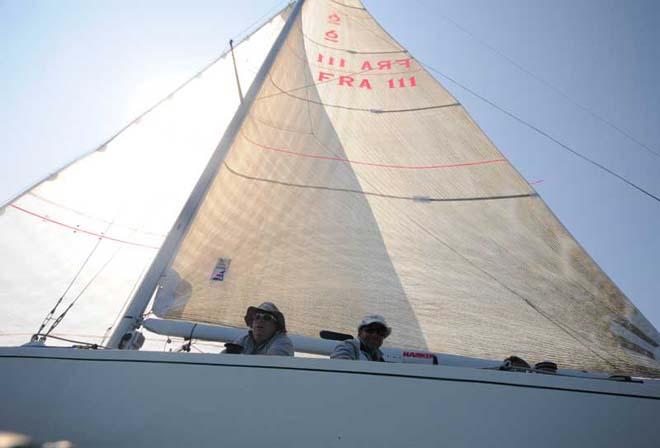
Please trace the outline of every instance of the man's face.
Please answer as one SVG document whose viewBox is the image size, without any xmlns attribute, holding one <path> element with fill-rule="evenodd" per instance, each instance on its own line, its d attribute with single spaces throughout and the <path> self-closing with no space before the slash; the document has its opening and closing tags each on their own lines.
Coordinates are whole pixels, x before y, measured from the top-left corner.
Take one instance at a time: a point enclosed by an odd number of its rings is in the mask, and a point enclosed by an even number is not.
<svg viewBox="0 0 660 448">
<path fill-rule="evenodd" d="M 382 345 L 385 338 L 387 334 L 387 329 L 383 326 L 379 324 L 371 324 L 360 329 L 358 336 L 363 341 L 366 346 L 370 351 L 374 351 L 378 349 Z"/>
<path fill-rule="evenodd" d="M 254 316 L 251 327 L 252 329 L 253 337 L 257 343 L 261 343 L 271 338 L 277 329 L 276 317 L 269 313 L 257 312 Z"/>
</svg>

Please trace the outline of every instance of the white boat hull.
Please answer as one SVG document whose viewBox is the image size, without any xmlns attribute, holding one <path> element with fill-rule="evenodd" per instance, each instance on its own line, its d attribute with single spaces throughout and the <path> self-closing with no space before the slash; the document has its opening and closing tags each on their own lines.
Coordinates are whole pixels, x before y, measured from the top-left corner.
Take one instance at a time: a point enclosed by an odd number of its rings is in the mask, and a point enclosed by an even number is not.
<svg viewBox="0 0 660 448">
<path fill-rule="evenodd" d="M 397 446 L 401 447 L 426 446 L 469 447 L 489 446 L 581 447 L 650 446 L 660 442 L 660 382 L 633 383 L 454 367 L 376 363 L 277 357 L 41 348 L 0 348 L 0 430 L 26 434 L 40 441 L 68 440 L 79 446 Z"/>
</svg>

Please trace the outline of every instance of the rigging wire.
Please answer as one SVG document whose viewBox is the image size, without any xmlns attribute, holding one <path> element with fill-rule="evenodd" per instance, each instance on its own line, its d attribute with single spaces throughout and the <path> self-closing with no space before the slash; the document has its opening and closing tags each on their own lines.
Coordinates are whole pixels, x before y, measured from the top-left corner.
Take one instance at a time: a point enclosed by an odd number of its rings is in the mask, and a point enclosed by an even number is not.
<svg viewBox="0 0 660 448">
<path fill-rule="evenodd" d="M 493 103 L 480 96 L 474 92 L 458 83 L 452 79 L 429 66 L 425 64 L 422 64 L 427 68 L 437 73 L 466 90 L 475 95 L 489 104 L 524 124 L 530 127 L 534 130 L 540 133 L 566 149 L 572 152 L 576 155 L 584 159 L 615 176 L 637 189 L 645 193 L 655 199 L 659 200 L 657 197 L 651 194 L 640 188 L 603 166 L 581 155 L 544 132 L 530 124 L 510 113 L 501 108 Z M 80 294 L 69 306 L 66 310 L 61 317 L 66 313 L 80 296 Z M 48 335 L 59 322 L 60 318 L 56 321 L 46 335 Z M 64 296 L 64 293 L 58 303 L 58 306 Z M 85 286 L 85 290 L 86 289 L 89 284 Z M 191 343 L 192 341 L 192 333 L 191 335 Z"/>
<path fill-rule="evenodd" d="M 537 313 L 546 319 L 602 361 L 615 369 L 619 368 L 586 341 L 581 338 L 576 330 L 567 325 L 556 320 L 550 315 L 542 310 L 530 300 L 508 286 L 486 270 L 477 265 L 423 225 L 417 221 L 404 210 L 402 212 L 410 221 L 426 233 L 463 259 L 469 264 L 499 284 L 514 295 L 519 298 Z M 309 109 L 309 104 L 316 102 L 303 98 L 299 98 L 307 103 L 308 118 L 311 130 L 311 134 L 323 148 L 335 157 L 341 157 L 338 153 L 329 147 L 316 135 L 315 128 Z M 370 181 L 356 172 L 355 175 L 368 185 L 375 190 L 377 195 L 382 195 L 377 187 L 373 185 Z M 291 186 L 297 186 L 299 185 L 285 184 Z M 225 164 L 226 167 L 233 172 L 229 167 Z M 519 195 L 527 197 L 531 195 Z M 264 180 L 254 178 L 254 180 Z"/>
<path fill-rule="evenodd" d="M 574 330 L 567 325 L 557 321 L 533 303 L 530 300 L 508 286 L 486 270 L 476 264 L 440 237 L 413 218 L 408 212 L 408 209 L 405 207 L 400 209 L 401 215 L 407 217 L 414 225 L 464 260 L 469 264 L 490 278 L 520 299 L 538 314 L 542 316 L 604 362 L 616 369 L 618 367 L 590 346 L 577 335 L 577 331 Z M 377 192 L 379 192 L 378 187 L 357 172 L 353 173 L 363 182 L 371 187 Z M 333 150 L 323 143 L 314 132 L 314 135 L 322 146 L 332 154 L 337 154 Z"/>
<path fill-rule="evenodd" d="M 401 211 L 414 225 L 463 259 L 468 263 L 514 295 L 520 299 L 532 309 L 574 340 L 602 361 L 615 369 L 618 367 L 615 364 L 600 353 L 585 340 L 579 336 L 578 332 L 569 326 L 556 320 L 550 315 L 541 309 L 529 299 L 511 288 L 492 274 L 472 261 L 450 245 L 440 237 L 420 223 L 407 213 L 407 209 L 403 208 Z M 317 103 L 309 98 L 309 90 L 305 91 L 307 98 L 297 98 L 307 103 L 307 113 L 311 134 L 318 142 L 322 148 L 336 158 L 341 158 L 341 155 L 323 142 L 318 136 L 315 130 L 316 126 L 312 118 L 310 107 L 310 103 Z M 363 182 L 371 187 L 378 194 L 382 194 L 376 186 L 358 172 L 353 173 Z"/>
<path fill-rule="evenodd" d="M 57 309 L 70 289 L 76 281 L 102 241 L 103 240 L 99 238 L 94 246 L 86 258 L 81 265 L 77 272 L 67 286 L 65 290 L 61 295 L 51 310 L 46 316 L 42 322 L 37 334 L 41 333 L 45 327 L 52 319 Z"/>
<path fill-rule="evenodd" d="M 115 257 L 122 248 L 120 245 L 115 251 L 112 255 L 86 284 L 78 294 L 68 306 L 57 318 L 51 325 L 49 329 L 44 335 L 47 336 L 56 328 L 66 315 L 88 288 L 98 277 Z M 94 252 L 89 255 L 91 256 Z"/>
<path fill-rule="evenodd" d="M 84 345 L 94 349 L 100 348 L 104 349 L 108 349 L 110 348 L 101 344 L 92 343 L 81 341 L 74 340 L 53 335 L 46 333 L 44 334 L 38 333 L 32 336 L 35 338 L 41 337 L 46 338 L 46 337 L 67 342 Z"/>
<path fill-rule="evenodd" d="M 408 217 L 415 225 L 465 260 L 474 267 L 519 298 L 538 314 L 542 316 L 571 338 L 581 345 L 595 356 L 610 366 L 616 369 L 617 367 L 614 363 L 601 354 L 596 348 L 591 346 L 587 341 L 580 337 L 578 331 L 563 323 L 556 320 L 550 315 L 542 310 L 527 298 L 509 287 L 497 278 L 482 268 L 478 266 L 438 236 L 425 227 L 410 216 L 405 211 L 401 212 Z M 318 101 L 315 101 L 309 98 L 309 90 L 305 89 L 306 98 L 297 97 L 289 94 L 274 83 L 274 80 L 270 80 L 280 92 L 286 94 L 307 103 L 307 108 L 311 131 L 311 135 L 319 142 L 322 147 L 336 158 L 341 158 L 337 153 L 322 142 L 316 134 L 314 124 L 309 109 L 310 103 L 328 106 Z M 371 184 L 368 180 L 363 178 L 358 172 L 354 174 L 374 189 L 377 195 L 380 193 L 378 188 Z M 423 66 L 444 76 L 442 73 L 417 60 Z M 538 132 L 542 133 L 564 147 L 562 143 L 557 141 L 539 129 Z M 502 111 L 513 116 L 514 115 L 504 110 Z M 566 148 L 573 152 L 575 151 L 570 148 Z M 602 167 L 609 172 L 608 168 Z M 483 100 L 490 103 L 487 99 Z M 581 154 L 577 153 L 575 154 L 581 156 Z M 447 77 L 451 81 L 455 81 Z M 312 85 L 316 85 L 315 81 Z M 462 87 L 459 83 L 455 83 Z"/>
<path fill-rule="evenodd" d="M 97 234 L 80 229 L 84 233 L 97 236 L 98 238 L 96 243 L 83 263 L 75 276 L 70 283 L 65 292 L 60 298 L 55 306 L 37 333 L 41 333 L 48 321 L 52 320 L 52 316 L 72 286 L 77 280 L 80 274 L 92 257 L 96 254 L 101 242 L 107 239 L 113 241 L 130 244 L 130 242 L 108 237 L 107 234 L 114 225 L 121 212 L 122 208 L 126 206 L 125 199 L 130 193 L 126 192 L 122 201 L 121 205 L 115 212 L 113 219 L 107 223 L 104 232 Z M 121 244 L 103 265 L 82 289 L 69 305 L 51 325 L 49 329 L 46 333 L 46 336 L 54 330 L 64 318 L 70 310 L 111 261 L 112 261 L 122 248 Z M 139 247 L 144 245 L 137 244 Z"/>
<path fill-rule="evenodd" d="M 477 42 L 508 62 L 516 68 L 545 86 L 569 102 L 576 107 L 587 113 L 597 120 L 607 125 L 640 147 L 657 157 L 660 157 L 660 153 L 654 150 L 617 125 L 598 114 L 589 108 L 574 100 L 561 90 L 546 80 L 527 69 L 519 63 L 499 50 L 478 37 L 472 32 L 445 14 L 439 13 L 439 16 L 472 38 Z M 421 0 L 417 1 L 422 4 Z"/>
<path fill-rule="evenodd" d="M 55 174 L 70 166 L 77 161 L 98 150 L 105 147 L 131 126 L 139 121 L 186 86 L 228 54 L 228 49 L 221 54 L 173 91 L 131 121 L 109 138 L 89 152 L 56 170 Z M 102 240 L 100 237 L 65 290 L 42 322 L 36 334 L 41 334 L 44 328 L 52 321 L 54 315 L 64 298 L 94 254 Z M 279 7 L 282 1 L 278 1 L 266 14 L 235 35 L 234 40 L 246 33 L 240 40 L 239 45 L 253 33 L 257 31 L 269 21 L 264 22 L 255 29 L 250 31 L 254 27 L 263 21 L 265 17 L 269 17 L 274 9 Z M 53 330 L 61 321 L 91 283 L 98 275 L 102 271 L 99 271 L 67 308 L 52 324 L 46 335 L 50 334 Z M 23 192 L 8 201 L 7 204 L 13 203 L 19 197 L 26 192 Z M 42 180 L 25 190 L 30 191 L 44 181 Z M 110 222 L 105 232 L 115 223 Z M 53 173 L 50 173 L 45 179 L 52 177 Z M 117 252 L 115 253 L 108 262 L 115 256 Z M 106 263 L 101 270 L 108 264 Z"/>
<path fill-rule="evenodd" d="M 453 78 L 415 57 L 413 59 L 428 70 L 434 72 L 470 93 L 498 110 L 552 141 L 561 147 L 612 176 L 617 178 L 628 185 L 658 202 L 660 202 L 660 197 L 657 196 L 609 168 L 602 164 L 582 154 L 549 134 L 538 127 L 528 122 L 464 85 Z M 315 102 L 315 101 L 299 97 L 291 94 L 292 92 L 328 82 L 330 80 L 326 80 L 319 82 L 313 82 L 309 85 L 284 90 L 277 86 L 271 78 L 271 82 L 280 92 L 256 98 L 260 100 L 283 94 L 302 101 Z M 334 105 L 326 105 L 319 102 L 317 103 L 326 106 L 351 110 L 359 110 L 348 106 Z M 371 70 L 361 70 L 353 74 L 361 74 Z M 381 111 L 366 109 L 358 109 L 377 113 Z"/>
<path fill-rule="evenodd" d="M 452 78 L 444 74 L 438 70 L 418 59 L 413 57 L 420 64 L 430 70 L 438 74 L 453 83 L 474 95 L 497 109 L 529 127 L 577 156 L 594 165 L 611 175 L 618 178 L 622 181 L 646 195 L 659 202 L 660 198 L 640 187 L 599 163 L 592 160 L 569 147 L 543 131 L 502 108 L 473 91 Z M 399 46 L 399 42 L 384 29 L 382 30 Z M 367 13 L 377 23 L 369 11 L 365 9 Z"/>
<path fill-rule="evenodd" d="M 476 269 L 481 272 L 528 305 L 534 311 L 546 319 L 600 359 L 612 367 L 617 368 L 617 366 L 604 356 L 599 353 L 578 335 L 578 332 L 566 324 L 555 319 L 549 314 L 545 312 L 541 309 L 529 299 L 512 288 L 507 285 L 485 269 L 479 266 L 459 251 L 433 232 L 417 221 L 404 210 L 401 212 L 421 230 L 450 250 Z"/>
<path fill-rule="evenodd" d="M 617 178 L 628 185 L 658 202 L 660 202 L 660 197 L 657 196 L 600 163 L 582 154 L 566 144 L 534 125 L 502 107 L 459 82 L 435 68 L 418 59 L 416 59 L 422 66 L 446 79 L 466 91 L 503 113 L 545 137 L 569 152 L 591 164 L 603 171 Z"/>
<path fill-rule="evenodd" d="M 470 93 L 498 110 L 552 141 L 561 147 L 612 176 L 617 178 L 628 185 L 658 202 L 660 202 L 660 198 L 652 193 L 600 163 L 580 153 L 566 144 L 565 144 L 538 127 L 528 122 L 483 96 L 447 75 L 422 61 L 417 58 L 413 58 L 426 69 L 434 72 Z M 273 84 L 280 92 L 257 98 L 257 100 L 261 100 L 283 94 L 302 101 L 311 102 L 326 106 L 351 110 L 363 110 L 377 113 L 384 112 L 370 109 L 361 109 L 338 105 L 328 105 L 296 96 L 291 94 L 290 92 L 301 90 L 314 85 L 324 84 L 328 80 L 320 82 L 313 82 L 312 84 L 285 90 L 282 89 L 273 82 Z M 370 70 L 363 70 L 354 74 L 364 73 Z M 446 106 L 436 106 L 438 107 L 447 107 Z"/>
</svg>

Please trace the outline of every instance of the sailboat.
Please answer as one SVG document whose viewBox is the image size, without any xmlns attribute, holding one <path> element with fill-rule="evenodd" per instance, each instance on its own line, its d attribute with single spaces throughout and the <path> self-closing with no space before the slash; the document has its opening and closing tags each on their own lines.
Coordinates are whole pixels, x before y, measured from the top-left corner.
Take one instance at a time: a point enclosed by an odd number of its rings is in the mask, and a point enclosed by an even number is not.
<svg viewBox="0 0 660 448">
<path fill-rule="evenodd" d="M 313 445 L 475 446 L 484 444 L 590 446 L 646 445 L 660 436 L 654 417 L 660 409 L 659 333 L 573 239 L 536 192 L 483 133 L 461 105 L 402 45 L 390 37 L 358 0 L 301 0 L 281 11 L 194 78 L 103 145 L 4 205 L 0 225 L 3 253 L 3 304 L 11 303 L 10 329 L 39 328 L 28 346 L 0 348 L 0 429 L 27 434 L 39 440 L 69 440 L 78 445 Z M 152 333 L 194 340 L 226 342 L 245 332 L 243 315 L 247 306 L 273 300 L 284 313 L 297 352 L 327 356 L 337 342 L 318 337 L 323 330 L 352 335 L 360 316 L 373 311 L 385 315 L 394 329 L 384 363 L 162 351 Z M 249 70 L 246 61 L 263 61 L 257 73 Z M 38 307 L 45 309 L 46 318 L 28 312 Z M 88 317 L 82 322 L 73 319 L 80 309 Z M 526 365 L 512 362 L 511 354 L 530 362 Z"/>
</svg>

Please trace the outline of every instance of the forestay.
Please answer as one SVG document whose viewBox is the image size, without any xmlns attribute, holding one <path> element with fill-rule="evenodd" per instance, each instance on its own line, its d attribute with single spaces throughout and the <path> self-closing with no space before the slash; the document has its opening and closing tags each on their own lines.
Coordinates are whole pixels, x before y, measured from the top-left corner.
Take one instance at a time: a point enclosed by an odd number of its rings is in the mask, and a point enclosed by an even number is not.
<svg viewBox="0 0 660 448">
<path fill-rule="evenodd" d="M 550 359 L 562 367 L 659 376 L 658 333 L 567 232 L 533 189 L 479 129 L 456 99 L 423 69 L 417 61 L 378 25 L 358 1 L 309 0 L 289 33 L 227 155 L 207 191 L 161 284 L 155 311 L 163 317 L 242 326 L 245 307 L 266 300 L 274 301 L 286 315 L 290 332 L 314 337 L 323 329 L 354 333 L 357 320 L 365 312 L 384 314 L 395 329 L 388 343 L 395 346 L 495 359 L 517 354 L 533 362 Z"/>
<path fill-rule="evenodd" d="M 160 105 L 132 124 L 107 144 L 52 176 L 2 208 L 0 219 L 0 314 L 2 321 L 0 345 L 23 344 L 36 332 L 47 313 L 62 299 L 53 316 L 55 318 L 77 299 L 69 314 L 51 334 L 100 343 L 152 260 L 239 105 L 239 98 L 231 55 L 225 54 Z M 288 6 L 235 47 L 238 70 L 242 88 L 248 89 L 259 66 L 281 30 L 290 10 Z M 51 319 L 43 331 L 50 329 Z"/>
</svg>

